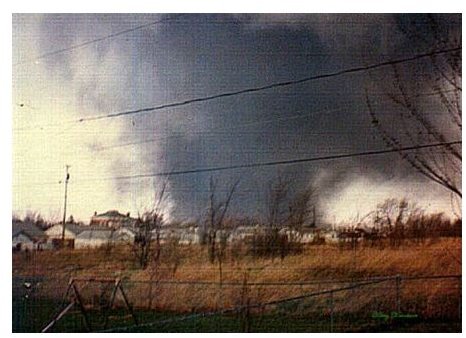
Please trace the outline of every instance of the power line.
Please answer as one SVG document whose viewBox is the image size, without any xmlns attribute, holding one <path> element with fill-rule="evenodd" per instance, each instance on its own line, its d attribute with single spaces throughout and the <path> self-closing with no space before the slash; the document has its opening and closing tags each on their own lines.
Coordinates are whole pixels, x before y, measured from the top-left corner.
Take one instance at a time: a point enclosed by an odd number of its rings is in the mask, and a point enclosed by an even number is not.
<svg viewBox="0 0 466 338">
<path fill-rule="evenodd" d="M 167 21 L 170 21 L 187 15 L 190 13 L 178 13 L 180 14 L 175 14 L 168 18 L 155 21 L 129 29 L 124 30 L 78 44 L 67 47 L 42 54 L 34 58 L 16 63 L 12 66 L 23 64 L 70 51 L 84 47 L 88 45 L 106 40 L 138 30 L 157 24 Z M 284 20 L 280 21 L 261 21 L 263 22 L 246 21 L 241 23 L 245 25 L 252 25 L 256 24 L 260 25 L 289 24 L 298 24 L 300 25 L 309 23 L 309 20 Z M 238 24 L 238 21 L 212 20 L 204 20 L 200 22 L 200 21 L 189 22 L 189 24 Z M 354 21 L 339 21 L 332 22 L 332 25 L 346 24 L 368 25 L 364 22 Z M 319 53 L 306 53 L 305 56 L 326 56 L 337 55 L 339 54 Z M 185 22 L 180 21 L 179 24 L 184 24 Z M 351 55 L 346 53 L 340 55 Z M 378 54 L 382 56 L 386 54 Z"/>
<path fill-rule="evenodd" d="M 77 120 L 73 120 L 65 121 L 64 123 L 75 123 L 100 120 L 105 119 L 145 113 L 150 113 L 155 111 L 187 105 L 195 103 L 209 101 L 221 98 L 257 92 L 275 88 L 284 87 L 307 82 L 320 79 L 333 77 L 351 73 L 353 73 L 375 69 L 389 65 L 393 65 L 433 56 L 462 50 L 462 47 L 455 47 L 457 48 L 446 49 L 420 54 L 407 58 L 388 61 L 367 66 L 361 66 L 330 73 L 317 75 L 296 80 L 292 80 L 284 82 L 278 82 L 263 86 L 247 88 L 242 90 L 217 94 L 209 96 L 195 98 L 156 106 L 122 112 L 112 113 L 98 116 L 84 117 Z M 59 123 L 16 128 L 13 130 L 24 130 L 30 128 L 41 128 L 48 126 L 62 126 L 63 122 Z"/>
<path fill-rule="evenodd" d="M 77 182 L 99 181 L 110 180 L 124 180 L 166 176 L 174 176 L 206 172 L 212 172 L 236 169 L 260 167 L 280 165 L 285 165 L 330 160 L 376 155 L 408 151 L 446 146 L 457 145 L 462 143 L 462 141 L 454 141 L 448 142 L 437 143 L 395 148 L 391 149 L 385 149 L 361 152 L 342 154 L 296 159 L 277 161 L 263 162 L 226 166 L 207 168 L 202 168 L 187 170 L 162 172 L 150 174 L 142 174 L 123 176 L 108 177 L 77 180 Z M 45 185 L 60 184 L 61 180 L 57 182 L 39 182 L 31 185 Z"/>
<path fill-rule="evenodd" d="M 202 168 L 187 170 L 161 172 L 149 174 L 142 174 L 123 176 L 119 176 L 96 179 L 92 179 L 80 180 L 83 181 L 120 180 L 124 180 L 155 177 L 164 176 L 174 176 L 206 172 L 214 172 L 234 169 L 251 168 L 271 166 L 314 162 L 318 161 L 331 160 L 355 157 L 367 156 L 398 152 L 407 151 L 453 145 L 462 143 L 462 141 L 454 141 L 450 142 L 446 142 L 430 144 L 419 145 L 407 147 L 401 147 L 394 149 L 386 149 L 369 151 L 353 153 L 333 155 L 323 156 L 277 161 L 251 163 L 207 168 Z"/>
<path fill-rule="evenodd" d="M 329 113 L 339 112 L 343 110 L 340 108 L 334 108 L 332 109 L 325 109 L 317 111 L 308 111 L 292 115 L 293 116 L 281 117 L 260 121 L 254 121 L 236 125 L 232 128 L 220 128 L 213 131 L 187 132 L 181 132 L 176 135 L 163 135 L 159 137 L 155 138 L 148 139 L 140 141 L 121 143 L 104 147 L 97 149 L 97 151 L 100 151 L 117 148 L 156 142 L 162 140 L 186 137 L 187 135 L 190 136 L 220 135 L 222 133 L 228 133 L 233 134 L 245 132 L 240 130 L 240 128 L 253 126 L 277 122 L 305 118 L 309 117 L 316 114 Z M 263 135 L 263 132 L 255 132 Z"/>
<path fill-rule="evenodd" d="M 320 110 L 316 112 L 302 113 L 296 114 L 291 116 L 283 117 L 260 121 L 246 122 L 245 124 L 235 125 L 235 128 L 239 126 L 248 126 L 257 125 L 274 122 L 282 120 L 287 120 L 296 119 L 308 116 L 312 114 L 328 112 L 337 112 L 342 109 L 335 108 L 334 110 Z M 45 132 L 44 127 L 61 127 L 65 124 L 75 124 L 77 120 L 66 120 L 66 121 L 49 124 L 37 124 L 13 128 L 12 131 L 28 131 L 28 134 L 33 128 L 32 132 L 36 131 L 39 132 Z M 445 90 L 447 91 L 428 92 L 417 94 L 413 97 L 426 97 L 438 95 L 442 93 L 447 94 L 453 92 L 457 92 L 457 90 Z M 120 134 L 124 133 L 133 135 L 134 131 L 121 131 L 101 130 L 98 134 Z M 447 113 L 439 111 L 429 111 L 424 113 L 424 115 L 430 115 L 435 116 L 444 115 Z M 182 137 L 181 136 L 165 135 L 160 135 L 160 137 L 156 139 L 151 139 L 154 141 L 162 139 Z M 137 134 L 153 134 L 153 130 L 137 130 Z M 95 131 L 81 130 L 74 132 L 81 134 L 95 134 Z M 66 131 L 69 131 L 74 126 L 71 126 L 66 129 L 57 132 L 61 134 Z M 381 93 L 368 93 L 373 96 L 375 95 L 379 96 L 386 95 Z M 350 100 L 343 102 L 349 104 L 353 101 Z M 357 92 L 352 92 L 349 94 L 362 94 Z M 221 128 L 229 131 L 232 129 L 230 128 Z M 203 133 L 209 133 L 204 131 L 202 132 L 197 132 L 198 134 Z M 196 126 L 196 124 L 190 124 L 187 126 Z M 140 143 L 149 143 L 150 141 L 144 141 Z M 390 112 L 381 112 L 381 114 L 386 114 Z M 19 106 L 21 104 L 15 104 Z M 116 146 L 120 146 L 118 143 Z M 122 145 L 126 147 L 126 144 Z M 110 149 L 113 146 L 109 146 Z"/>
<path fill-rule="evenodd" d="M 182 14 L 178 14 L 173 16 L 169 18 L 162 19 L 132 28 L 113 33 L 102 37 L 91 40 L 85 41 L 85 42 L 67 47 L 42 54 L 34 58 L 16 63 L 12 66 L 15 66 L 35 61 L 49 57 L 58 54 L 64 53 L 90 45 L 99 42 L 119 36 L 148 27 L 154 25 L 164 22 L 176 19 L 185 15 L 184 13 Z"/>
<path fill-rule="evenodd" d="M 252 87 L 240 90 L 222 93 L 209 96 L 200 97 L 156 106 L 121 112 L 111 113 L 104 115 L 89 117 L 84 117 L 77 120 L 74 122 L 79 122 L 92 121 L 138 114 L 152 112 L 165 109 L 188 105 L 195 103 L 203 102 L 250 93 L 253 93 L 270 89 L 285 87 L 321 79 L 339 76 L 346 74 L 354 73 L 371 70 L 391 65 L 403 63 L 433 56 L 455 52 L 462 50 L 462 47 L 457 47 L 453 48 L 434 51 L 405 58 L 378 63 L 366 66 L 360 66 L 323 74 L 316 75 L 295 80 L 272 83 L 264 86 Z"/>
<path fill-rule="evenodd" d="M 125 180 L 147 178 L 165 176 L 174 176 L 207 172 L 213 172 L 237 169 L 263 167 L 280 165 L 284 165 L 304 163 L 348 158 L 366 156 L 376 155 L 408 151 L 446 146 L 457 145 L 462 143 L 462 141 L 453 141 L 451 142 L 446 142 L 420 145 L 405 147 L 394 148 L 352 153 L 332 155 L 286 160 L 278 161 L 262 162 L 225 166 L 206 168 L 202 168 L 186 170 L 161 172 L 149 174 L 142 174 L 122 176 L 106 177 L 90 179 L 75 180 L 77 183 L 82 182 L 111 180 Z M 32 185 L 45 185 L 58 184 L 55 182 L 45 182 L 41 183 L 36 183 Z"/>
</svg>

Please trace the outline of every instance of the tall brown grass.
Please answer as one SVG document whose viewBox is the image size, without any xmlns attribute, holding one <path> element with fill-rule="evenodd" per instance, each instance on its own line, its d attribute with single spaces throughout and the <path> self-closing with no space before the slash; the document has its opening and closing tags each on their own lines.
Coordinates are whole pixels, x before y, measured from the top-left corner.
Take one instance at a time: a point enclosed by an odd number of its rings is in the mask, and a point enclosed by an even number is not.
<svg viewBox="0 0 466 338">
<path fill-rule="evenodd" d="M 223 284 L 198 285 L 186 284 L 167 284 L 165 280 L 219 282 L 219 275 L 217 266 L 208 262 L 206 248 L 201 246 L 178 246 L 176 255 L 161 256 L 160 263 L 155 270 L 150 266 L 142 271 L 127 247 L 115 247 L 111 249 L 46 251 L 13 254 L 13 275 L 43 275 L 48 283 L 61 283 L 70 277 L 124 277 L 128 294 L 135 306 L 180 311 L 189 311 L 222 308 L 239 305 L 245 298 L 241 283 L 284 282 L 307 282 L 317 280 L 328 280 L 321 284 L 286 286 L 252 286 L 248 288 L 248 297 L 252 303 L 279 299 L 339 286 L 336 281 L 340 279 L 353 280 L 378 276 L 423 276 L 461 274 L 461 238 L 443 238 L 421 244 L 408 244 L 395 248 L 379 248 L 360 246 L 350 250 L 331 245 L 306 246 L 301 254 L 289 256 L 279 259 L 236 256 L 228 251 L 222 273 Z M 441 305 L 450 304 L 458 296 L 454 288 L 440 283 L 417 284 L 410 282 L 403 285 L 404 306 L 409 310 L 421 303 L 423 309 L 433 316 L 446 311 Z M 393 305 L 394 299 L 393 283 L 385 283 L 378 288 L 349 292 L 340 293 L 341 300 L 339 306 L 343 309 L 348 306 L 354 310 L 376 305 L 383 307 L 385 303 Z M 357 301 L 345 302 L 359 293 Z M 176 257 L 176 262 L 164 261 Z M 237 281 L 237 285 L 227 285 Z M 173 269 L 174 262 L 178 267 Z"/>
</svg>

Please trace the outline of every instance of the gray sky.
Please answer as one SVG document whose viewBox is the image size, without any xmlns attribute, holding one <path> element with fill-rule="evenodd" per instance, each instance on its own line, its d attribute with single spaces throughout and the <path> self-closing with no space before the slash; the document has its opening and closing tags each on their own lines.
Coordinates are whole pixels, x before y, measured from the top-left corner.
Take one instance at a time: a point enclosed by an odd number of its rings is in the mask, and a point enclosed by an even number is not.
<svg viewBox="0 0 466 338">
<path fill-rule="evenodd" d="M 116 177 L 349 153 L 386 148 L 385 144 L 371 124 L 365 97 L 366 89 L 378 111 L 395 134 L 402 130 L 395 105 L 385 95 L 393 73 L 391 67 L 327 78 L 294 85 L 149 112 L 93 121 L 75 122 L 79 119 L 150 107 L 337 71 L 415 55 L 428 50 L 427 42 L 414 39 L 403 32 L 414 31 L 429 39 L 428 19 L 419 15 L 245 14 L 240 15 L 74 14 L 18 14 L 13 16 L 13 210 L 20 215 L 29 210 L 38 210 L 47 217 L 59 217 L 62 211 L 64 165 L 70 164 L 69 214 L 86 222 L 93 213 L 114 209 L 135 214 L 151 208 L 155 191 L 161 186 L 164 178 L 120 179 Z M 240 178 L 231 213 L 239 215 L 259 215 L 264 212 L 266 185 L 280 175 L 290 179 L 297 189 L 313 182 L 318 189 L 320 212 L 325 220 L 342 220 L 366 213 L 387 197 L 407 197 L 429 210 L 452 214 L 451 194 L 440 186 L 429 182 L 413 170 L 396 154 L 292 165 L 173 176 L 167 178 L 169 195 L 165 205 L 166 213 L 173 219 L 200 218 L 206 211 L 210 176 L 216 178 L 220 192 Z M 401 65 L 405 82 L 427 93 L 426 74 L 432 71 L 421 61 Z M 445 125 L 445 132 L 451 141 L 461 134 L 449 127 L 438 102 L 425 100 L 427 115 L 437 124 Z M 443 34 L 448 37 L 461 35 L 461 15 L 444 15 L 435 17 Z"/>
</svg>

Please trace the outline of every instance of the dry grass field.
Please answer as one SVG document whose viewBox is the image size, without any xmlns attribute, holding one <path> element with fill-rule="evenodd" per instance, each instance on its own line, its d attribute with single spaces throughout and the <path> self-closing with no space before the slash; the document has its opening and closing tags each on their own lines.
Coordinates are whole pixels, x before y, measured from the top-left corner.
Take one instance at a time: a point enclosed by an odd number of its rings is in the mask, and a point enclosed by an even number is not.
<svg viewBox="0 0 466 338">
<path fill-rule="evenodd" d="M 416 276 L 446 274 L 461 274 L 461 238 L 443 238 L 421 244 L 407 243 L 397 248 L 384 247 L 384 248 L 360 246 L 355 249 L 343 249 L 336 245 L 323 245 L 307 246 L 302 254 L 288 256 L 283 259 L 277 258 L 255 258 L 248 256 L 239 257 L 228 250 L 222 268 L 224 281 L 242 281 L 247 271 L 249 282 L 307 281 L 317 279 L 329 279 L 364 278 L 378 276 L 395 275 Z M 88 276 L 113 276 L 120 275 L 133 280 L 147 280 L 155 278 L 159 280 L 172 279 L 198 281 L 219 281 L 218 265 L 208 262 L 206 248 L 199 246 L 180 246 L 176 247 L 176 252 L 165 255 L 163 251 L 157 268 L 152 264 L 145 270 L 140 270 L 129 247 L 117 247 L 109 249 L 47 251 L 13 254 L 13 275 L 38 275 L 47 277 Z"/>
<path fill-rule="evenodd" d="M 129 247 L 114 247 L 110 249 L 46 251 L 13 254 L 13 279 L 21 282 L 23 276 L 39 282 L 32 294 L 39 316 L 29 329 L 27 324 L 18 324 L 18 330 L 39 330 L 53 315 L 60 305 L 70 278 L 122 278 L 125 293 L 140 315 L 145 315 L 151 322 L 161 316 L 199 313 L 233 308 L 247 304 L 261 304 L 322 291 L 355 285 L 371 278 L 400 275 L 406 278 L 397 287 L 394 279 L 353 289 L 336 292 L 329 298 L 328 294 L 304 299 L 297 303 L 285 303 L 251 309 L 251 318 L 262 318 L 255 324 L 257 330 L 272 330 L 270 325 L 281 322 L 274 330 L 280 332 L 293 331 L 316 332 L 329 330 L 330 304 L 335 318 L 335 329 L 346 332 L 354 329 L 372 331 L 381 327 L 364 328 L 367 323 L 373 323 L 372 314 L 377 313 L 392 313 L 397 310 L 418 316 L 421 320 L 420 331 L 443 330 L 449 327 L 446 323 L 453 323 L 457 331 L 462 279 L 455 278 L 439 279 L 413 279 L 409 278 L 445 275 L 461 275 L 461 238 L 442 238 L 420 244 L 407 243 L 397 248 L 360 246 L 353 249 L 330 244 L 307 246 L 302 254 L 272 259 L 238 255 L 228 250 L 222 265 L 222 276 L 221 283 L 218 263 L 212 264 L 208 261 L 207 248 L 198 246 L 163 247 L 158 265 L 152 262 L 146 270 L 141 269 Z M 88 310 L 98 313 L 101 302 L 111 294 L 112 283 L 100 283 L 94 280 L 76 283 Z M 222 324 L 208 321 L 206 328 L 177 326 L 159 330 L 220 331 L 230 319 L 222 317 Z M 65 330 L 75 331 L 76 320 L 66 319 L 73 327 Z M 116 308 L 124 309 L 122 299 L 116 299 Z M 385 330 L 411 330 L 411 326 L 404 329 L 397 326 Z M 267 316 L 275 318 L 272 322 L 264 321 Z M 288 326 L 302 321 L 304 326 Z M 430 327 L 436 323 L 442 328 Z M 18 303 L 19 309 L 26 304 Z M 311 322 L 305 318 L 314 318 Z"/>
<path fill-rule="evenodd" d="M 342 248 L 337 245 L 325 245 L 307 246 L 302 254 L 288 256 L 283 259 L 277 258 L 255 258 L 248 256 L 238 257 L 228 251 L 222 266 L 221 293 L 219 288 L 220 276 L 218 264 L 208 263 L 206 248 L 199 246 L 178 246 L 167 254 L 163 251 L 158 265 L 152 264 L 145 270 L 140 269 L 129 247 L 119 247 L 108 249 L 48 251 L 13 254 L 13 276 L 41 276 L 53 285 L 54 281 L 61 286 L 50 289 L 64 288 L 69 277 L 88 277 L 123 278 L 128 285 L 129 293 L 135 305 L 143 307 L 161 307 L 179 311 L 188 311 L 194 308 L 217 308 L 220 296 L 221 306 L 233 306 L 239 302 L 242 282 L 274 285 L 250 288 L 250 297 L 256 301 L 268 301 L 340 286 L 352 281 L 383 276 L 392 276 L 399 275 L 408 277 L 461 274 L 461 238 L 445 238 L 418 244 L 406 244 L 397 248 L 380 248 L 360 246 L 355 249 Z M 406 297 L 440 297 L 444 294 L 452 296 L 452 289 L 431 281 L 426 284 L 405 283 L 403 291 Z M 300 286 L 280 286 L 280 283 L 305 283 Z M 192 286 L 189 282 L 205 282 L 213 284 Z M 324 281 L 319 284 L 309 283 L 317 280 Z M 164 283 L 175 280 L 176 284 Z"/>
</svg>

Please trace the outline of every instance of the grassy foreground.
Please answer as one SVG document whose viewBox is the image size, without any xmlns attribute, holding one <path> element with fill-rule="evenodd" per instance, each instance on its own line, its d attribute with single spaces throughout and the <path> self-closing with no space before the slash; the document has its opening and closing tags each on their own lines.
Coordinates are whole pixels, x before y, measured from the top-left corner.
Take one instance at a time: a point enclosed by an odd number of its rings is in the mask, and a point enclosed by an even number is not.
<svg viewBox="0 0 466 338">
<path fill-rule="evenodd" d="M 19 319 L 29 303 L 35 305 L 35 328 L 23 328 L 18 331 L 36 331 L 54 312 L 62 299 L 69 277 L 124 277 L 123 287 L 141 320 L 150 321 L 234 307 L 273 301 L 348 285 L 361 279 L 380 276 L 424 276 L 461 274 L 461 238 L 443 238 L 421 244 L 407 243 L 399 248 L 358 246 L 355 250 L 333 245 L 307 246 L 301 255 L 273 259 L 242 256 L 228 250 L 220 272 L 218 263 L 212 264 L 208 262 L 206 249 L 199 246 L 178 246 L 162 253 L 160 261 L 144 270 L 140 269 L 128 246 L 108 249 L 51 251 L 13 254 L 13 278 L 36 276 L 41 282 L 35 293 L 36 303 L 13 297 Z M 397 289 L 392 281 L 336 293 L 330 299 L 327 295 L 251 310 L 248 330 L 262 332 L 329 332 L 331 323 L 334 331 L 422 331 L 457 331 L 461 329 L 458 319 L 461 288 L 460 279 L 446 280 L 407 280 Z M 233 316 L 210 317 L 147 327 L 138 331 L 179 332 L 220 332 L 245 330 L 244 313 L 237 313 Z M 89 310 L 98 316 L 100 303 L 111 294 L 111 286 L 95 283 L 84 283 L 78 286 Z M 379 312 L 389 314 L 399 305 L 402 312 L 416 314 L 416 322 L 400 325 L 371 319 L 372 314 Z M 69 320 L 72 325 L 62 331 L 83 331 L 82 319 Z M 124 322 L 117 320 L 111 326 L 125 326 Z M 121 310 L 123 302 L 117 299 L 116 305 Z M 198 281 L 206 284 L 189 284 Z"/>
</svg>

